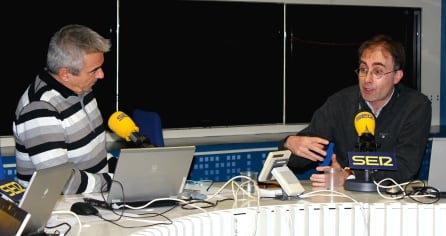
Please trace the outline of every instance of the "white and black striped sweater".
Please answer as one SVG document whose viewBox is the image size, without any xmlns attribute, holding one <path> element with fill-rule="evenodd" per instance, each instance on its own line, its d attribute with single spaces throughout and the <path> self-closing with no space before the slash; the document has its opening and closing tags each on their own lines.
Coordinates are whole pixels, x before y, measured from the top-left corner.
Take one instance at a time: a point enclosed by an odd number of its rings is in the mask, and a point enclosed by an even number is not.
<svg viewBox="0 0 446 236">
<path fill-rule="evenodd" d="M 17 106 L 13 123 L 13 129 L 16 151 L 17 176 L 20 183 L 26 187 L 34 171 L 67 162 L 71 162 L 75 164 L 74 174 L 64 190 L 64 194 L 72 194 L 108 191 L 113 174 L 109 173 L 108 161 L 115 159 L 111 154 L 107 153 L 105 135 L 106 134 L 102 116 L 97 104 L 93 91 L 80 95 L 74 93 L 59 83 L 44 70 L 43 70 L 30 85 L 20 99 Z"/>
</svg>

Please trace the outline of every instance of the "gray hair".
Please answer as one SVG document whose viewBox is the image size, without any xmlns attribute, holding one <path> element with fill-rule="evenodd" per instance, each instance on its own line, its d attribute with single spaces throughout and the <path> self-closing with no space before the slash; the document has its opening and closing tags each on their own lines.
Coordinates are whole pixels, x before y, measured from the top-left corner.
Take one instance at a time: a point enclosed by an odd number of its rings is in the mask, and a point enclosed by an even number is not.
<svg viewBox="0 0 446 236">
<path fill-rule="evenodd" d="M 65 67 L 74 75 L 78 75 L 84 66 L 84 55 L 99 52 L 105 53 L 109 51 L 111 47 L 111 41 L 103 37 L 98 33 L 87 27 L 82 25 L 72 24 L 63 27 L 53 35 L 50 41 L 47 56 L 47 69 L 52 73 L 57 73 L 59 69 Z"/>
</svg>

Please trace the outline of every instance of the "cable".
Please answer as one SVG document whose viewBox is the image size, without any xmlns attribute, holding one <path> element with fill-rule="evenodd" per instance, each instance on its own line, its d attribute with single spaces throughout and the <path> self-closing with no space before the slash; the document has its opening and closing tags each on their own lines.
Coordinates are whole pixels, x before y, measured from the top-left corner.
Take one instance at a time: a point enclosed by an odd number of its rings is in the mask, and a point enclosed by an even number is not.
<svg viewBox="0 0 446 236">
<path fill-rule="evenodd" d="M 76 235 L 79 236 L 81 235 L 82 227 L 82 223 L 78 215 L 71 211 L 53 211 L 52 214 L 66 214 L 73 215 L 76 219 L 78 223 L 79 226 L 78 231 Z M 69 225 L 69 229 L 65 232 L 65 235 L 71 230 L 71 226 L 67 223 L 63 223 L 56 226 L 48 227 L 46 228 L 54 228 L 59 226 L 65 224 Z"/>
<path fill-rule="evenodd" d="M 399 184 L 397 182 L 391 178 L 385 178 L 378 182 L 375 181 L 377 193 L 382 197 L 386 199 L 396 200 L 401 199 L 405 197 L 404 191 L 405 193 L 403 186 L 404 186 L 410 182 L 407 182 Z M 384 195 L 381 191 L 381 189 L 386 190 L 394 189 L 396 188 L 400 191 L 387 191 L 387 193 L 393 195 L 389 197 L 390 196 Z M 383 184 L 386 182 L 390 182 L 393 184 Z"/>
<path fill-rule="evenodd" d="M 231 185 L 233 197 L 236 203 L 238 201 L 238 197 L 239 191 L 242 191 L 245 195 L 249 197 L 249 198 L 256 199 L 256 209 L 255 222 L 254 226 L 258 224 L 258 216 L 260 212 L 260 190 L 258 186 L 257 181 L 247 176 L 244 176 L 241 175 L 233 177 L 223 184 L 223 186 L 218 189 L 215 193 L 206 199 L 208 201 L 213 198 L 214 198 L 219 195 L 220 192 L 224 189 L 225 189 L 228 184 L 231 183 Z M 255 192 L 256 194 L 254 195 L 243 188 L 244 185 L 249 183 L 253 183 L 256 191 Z M 248 181 L 242 183 L 238 183 L 235 179 L 247 179 Z M 256 235 L 257 226 L 254 229 L 253 235 Z"/>
<path fill-rule="evenodd" d="M 223 189 L 225 189 L 228 184 L 231 183 L 232 191 L 234 199 L 235 200 L 237 201 L 238 197 L 237 196 L 239 192 L 239 191 L 243 191 L 249 198 L 256 198 L 258 199 L 258 203 L 260 203 L 260 195 L 259 188 L 257 184 L 257 181 L 250 178 L 246 176 L 240 176 L 242 175 L 233 177 L 223 184 L 213 195 L 209 196 L 206 200 L 209 200 L 218 196 Z M 238 178 L 246 179 L 253 183 L 255 186 L 257 196 L 253 196 L 252 193 L 247 192 L 243 187 L 243 183 L 241 184 L 233 180 L 238 179 L 240 179 Z"/>
<path fill-rule="evenodd" d="M 415 180 L 402 183 L 398 183 L 391 178 L 386 178 L 374 183 L 377 185 L 377 193 L 382 197 L 386 199 L 396 200 L 403 199 L 407 197 L 419 203 L 426 204 L 432 204 L 440 200 L 440 191 L 435 188 L 430 186 L 426 186 L 425 182 L 420 180 Z M 390 192 L 389 189 L 393 189 L 396 188 L 400 191 L 394 192 L 396 191 Z M 388 195 L 383 194 L 380 189 L 384 189 Z M 391 184 L 383 184 L 387 182 L 391 182 Z"/>
<path fill-rule="evenodd" d="M 134 207 L 130 205 L 124 204 L 114 207 L 112 208 L 117 209 L 122 208 L 124 207 L 136 210 L 141 209 L 147 208 L 149 206 L 153 203 L 159 201 L 170 200 L 177 201 L 184 204 L 188 204 L 195 208 L 200 210 L 204 212 L 205 213 L 207 213 L 207 211 L 200 207 L 193 204 L 190 204 L 184 200 L 176 198 L 158 198 L 148 202 L 148 203 L 138 207 Z"/>
<path fill-rule="evenodd" d="M 159 225 L 169 225 L 173 223 L 173 221 L 169 218 L 163 215 L 163 213 L 157 214 L 156 212 L 155 215 L 150 217 L 160 216 L 167 220 L 166 222 L 160 221 L 156 222 L 158 223 L 152 223 L 155 221 L 141 220 L 142 217 L 133 217 L 124 215 L 120 215 L 120 218 L 117 220 L 113 220 L 107 219 L 99 215 L 97 216 L 99 217 L 105 221 L 113 224 L 118 226 L 122 228 L 134 228 L 149 227 Z M 130 218 L 130 220 L 135 221 L 150 223 L 151 224 L 145 225 L 129 226 L 125 226 L 118 223 L 117 222 L 123 217 Z"/>
<path fill-rule="evenodd" d="M 181 204 L 181 208 L 185 210 L 192 210 L 196 208 L 192 207 L 189 207 L 190 204 L 196 204 L 194 205 L 201 204 L 205 204 L 205 206 L 201 206 L 201 208 L 211 208 L 217 206 L 218 201 L 215 203 L 209 201 L 203 200 L 188 200 L 190 201 L 185 204 Z"/>
<path fill-rule="evenodd" d="M 315 196 L 319 196 L 344 197 L 349 199 L 355 203 L 360 203 L 352 197 L 348 195 L 337 191 L 325 189 L 320 189 L 322 190 L 317 190 L 306 193 L 299 195 L 300 198 L 306 198 Z M 327 194 L 324 194 L 325 193 Z"/>
</svg>

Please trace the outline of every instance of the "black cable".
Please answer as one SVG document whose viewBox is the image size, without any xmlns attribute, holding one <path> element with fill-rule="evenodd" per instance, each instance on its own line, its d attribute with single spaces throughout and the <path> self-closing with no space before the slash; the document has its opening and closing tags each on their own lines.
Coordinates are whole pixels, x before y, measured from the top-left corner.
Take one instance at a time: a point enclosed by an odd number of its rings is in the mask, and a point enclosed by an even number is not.
<svg viewBox="0 0 446 236">
<path fill-rule="evenodd" d="M 96 215 L 105 221 L 113 224 L 123 228 L 134 228 L 147 227 L 159 225 L 168 225 L 173 224 L 173 221 L 169 218 L 164 215 L 159 213 L 155 213 L 155 215 L 150 217 L 160 216 L 167 220 L 169 222 L 162 222 L 158 223 L 150 224 L 135 226 L 125 226 L 120 224 L 115 221 L 117 220 L 112 220 L 106 219 L 99 215 Z M 142 218 L 146 218 L 144 217 L 134 217 L 126 216 L 124 215 L 123 217 L 134 218 L 138 218 L 136 219 Z M 122 217 L 121 215 L 120 220 Z"/>
<path fill-rule="evenodd" d="M 440 199 L 440 192 L 438 189 L 431 186 L 427 186 L 424 182 L 416 180 L 409 182 L 404 188 L 404 195 L 415 201 L 419 203 L 426 204 L 432 204 L 438 202 Z"/>
<path fill-rule="evenodd" d="M 169 225 L 173 223 L 171 219 L 165 216 L 164 214 L 172 210 L 178 206 L 179 205 L 175 205 L 168 209 L 160 213 L 147 212 L 140 214 L 135 214 L 138 216 L 130 216 L 125 214 L 126 209 L 128 209 L 126 206 L 122 207 L 121 211 L 117 212 L 115 208 L 113 206 L 109 205 L 108 205 L 107 209 L 111 211 L 114 215 L 120 216 L 116 219 L 107 219 L 102 216 L 103 215 L 97 214 L 96 216 L 107 222 L 108 222 L 123 228 L 133 228 L 148 227 L 158 225 Z M 125 226 L 118 223 L 116 222 L 122 219 L 123 217 L 130 218 L 138 219 L 152 217 L 156 217 L 159 216 L 163 218 L 169 222 L 163 222 L 159 223 L 151 224 L 136 226 Z M 122 202 L 126 203 L 125 199 L 125 196 L 123 186 L 119 181 L 113 180 L 112 181 L 117 183 L 120 187 L 122 195 Z M 105 183 L 101 189 L 101 194 L 104 201 L 105 202 L 106 202 L 104 187 L 106 185 Z M 140 216 L 142 217 L 137 217 Z"/>
<path fill-rule="evenodd" d="M 440 199 L 439 190 L 433 187 L 429 186 L 425 186 L 409 194 L 408 193 L 408 197 L 415 201 L 419 203 L 426 204 L 432 204 L 438 202 Z M 426 195 L 426 197 L 416 197 L 420 195 Z M 420 200 L 420 199 L 424 199 L 425 200 Z"/>
<path fill-rule="evenodd" d="M 186 203 L 179 204 L 181 205 L 181 209 L 187 210 L 191 210 L 198 209 L 195 207 L 190 205 L 195 204 L 200 204 L 204 203 L 206 205 L 204 206 L 199 206 L 199 207 L 204 209 L 205 208 L 209 208 L 214 207 L 218 204 L 209 201 L 203 200 L 191 200 Z"/>
<path fill-rule="evenodd" d="M 198 208 L 189 205 L 193 204 L 202 203 L 207 204 L 207 206 L 200 206 L 200 208 L 208 208 L 215 207 L 221 202 L 222 202 L 230 200 L 235 200 L 232 198 L 227 198 L 219 200 L 218 199 L 215 203 L 205 200 L 195 200 L 189 199 L 187 203 L 184 203 L 180 204 L 182 209 L 187 210 L 193 210 Z"/>
<path fill-rule="evenodd" d="M 69 223 L 65 222 L 52 226 L 45 226 L 45 228 L 50 229 L 58 228 L 59 227 L 65 225 L 67 226 L 67 230 L 63 233 L 63 235 L 67 235 L 70 231 L 71 229 L 71 225 Z M 51 235 L 60 235 L 60 234 L 59 230 L 57 230 Z"/>
<path fill-rule="evenodd" d="M 149 213 L 137 214 L 143 217 L 128 216 L 124 215 L 124 208 L 121 214 L 116 213 L 112 208 L 111 210 L 114 214 L 119 215 L 119 219 L 107 219 L 103 217 L 100 213 L 94 215 L 105 221 L 113 224 L 122 228 L 137 228 L 154 226 L 159 225 L 169 225 L 173 223 L 171 219 L 164 215 L 163 214 L 173 209 L 178 206 L 173 206 L 173 207 L 161 213 Z M 155 216 L 159 216 L 163 218 L 169 222 L 162 222 L 158 223 L 141 225 L 133 226 L 128 226 L 122 225 L 116 222 L 118 221 L 124 217 L 137 219 L 153 217 L 157 217 Z M 153 216 L 145 216 L 149 214 Z"/>
</svg>

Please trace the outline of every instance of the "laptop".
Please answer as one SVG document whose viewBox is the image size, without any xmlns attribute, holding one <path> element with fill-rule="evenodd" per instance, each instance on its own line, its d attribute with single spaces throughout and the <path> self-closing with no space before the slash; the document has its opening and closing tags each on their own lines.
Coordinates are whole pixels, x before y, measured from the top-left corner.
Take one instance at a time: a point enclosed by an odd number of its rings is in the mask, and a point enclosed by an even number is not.
<svg viewBox="0 0 446 236">
<path fill-rule="evenodd" d="M 24 233 L 29 234 L 43 232 L 47 223 L 58 200 L 61 195 L 66 184 L 72 174 L 73 163 L 68 162 L 57 166 L 35 171 L 32 176 L 28 186 L 19 204 L 19 207 L 31 214 L 31 218 L 25 228 Z"/>
<path fill-rule="evenodd" d="M 432 142 L 431 154 L 429 168 L 428 181 L 428 185 L 437 189 L 442 193 L 446 193 L 446 173 L 444 169 L 446 165 L 446 138 L 434 138 Z"/>
<path fill-rule="evenodd" d="M 19 208 L 15 202 L 9 200 L 5 200 L 2 196 L 0 199 L 0 235 L 5 236 L 21 236 L 29 220 L 31 215 L 23 209 Z"/>
<path fill-rule="evenodd" d="M 135 148 L 127 148 L 121 149 L 110 190 L 105 203 L 113 208 L 122 204 L 137 206 L 142 206 L 143 204 L 159 198 L 177 198 L 179 194 L 183 191 L 188 176 L 195 152 L 195 146 L 177 146 L 173 147 Z M 174 203 L 170 201 L 170 206 Z"/>
</svg>

